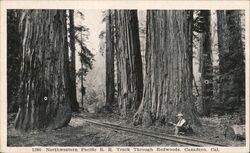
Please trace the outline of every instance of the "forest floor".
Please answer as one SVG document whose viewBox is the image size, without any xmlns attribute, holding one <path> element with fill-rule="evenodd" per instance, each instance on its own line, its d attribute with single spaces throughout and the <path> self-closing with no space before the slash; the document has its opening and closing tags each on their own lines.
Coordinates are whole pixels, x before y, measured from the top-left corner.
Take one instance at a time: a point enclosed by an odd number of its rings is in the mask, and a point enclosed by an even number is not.
<svg viewBox="0 0 250 153">
<path fill-rule="evenodd" d="M 79 114 L 73 114 L 72 118 L 68 126 L 63 128 L 51 131 L 36 132 L 28 133 L 19 133 L 15 131 L 13 126 L 14 114 L 8 116 L 8 124 L 7 145 L 10 146 L 163 146 L 187 146 L 185 145 L 181 145 L 174 142 L 167 141 L 131 133 L 120 131 L 118 131 L 107 128 L 102 127 L 85 122 L 82 118 L 89 118 L 104 121 L 111 122 L 116 124 L 129 126 L 133 126 L 130 120 L 121 118 L 117 115 L 113 114 L 94 114 L 83 112 Z M 203 126 L 199 127 L 194 127 L 195 134 L 189 137 L 205 140 L 211 142 L 225 144 L 229 146 L 245 146 L 245 140 L 241 141 L 232 140 L 228 140 L 224 138 L 223 133 L 221 129 L 221 122 L 222 118 L 200 118 Z M 151 130 L 155 132 L 173 134 L 173 127 L 165 126 L 152 126 L 146 129 Z M 141 126 L 137 126 L 137 128 L 145 128 Z"/>
</svg>

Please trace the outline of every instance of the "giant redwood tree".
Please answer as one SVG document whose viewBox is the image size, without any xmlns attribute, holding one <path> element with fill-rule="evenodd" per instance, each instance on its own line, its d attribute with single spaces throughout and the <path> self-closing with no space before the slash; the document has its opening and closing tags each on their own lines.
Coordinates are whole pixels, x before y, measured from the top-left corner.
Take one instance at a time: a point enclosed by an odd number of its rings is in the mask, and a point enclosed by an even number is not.
<svg viewBox="0 0 250 153">
<path fill-rule="evenodd" d="M 22 51 L 21 74 L 21 81 L 18 96 L 19 109 L 15 121 L 15 128 L 20 131 L 40 130 L 47 129 L 55 129 L 67 125 L 71 117 L 71 112 L 70 101 L 67 83 L 68 79 L 66 73 L 68 68 L 66 63 L 68 59 L 67 33 L 66 30 L 66 11 L 62 10 L 23 10 L 20 23 L 20 28 L 22 39 Z"/>
<path fill-rule="evenodd" d="M 243 12 L 240 10 L 217 10 L 217 17 L 218 39 L 219 61 L 220 87 L 220 102 L 224 111 L 231 112 L 237 110 L 241 112 L 245 112 L 245 71 L 244 38 L 243 36 L 244 26 L 242 23 L 241 17 Z"/>
<path fill-rule="evenodd" d="M 115 36 L 116 34 L 116 45 L 117 69 L 117 73 L 118 95 L 118 102 L 120 113 L 124 118 L 127 114 L 129 110 L 133 112 L 136 111 L 140 104 L 142 96 L 143 88 L 142 62 L 140 50 L 139 31 L 137 14 L 137 10 L 117 10 L 115 19 L 116 21 L 115 25 L 116 29 Z"/>
<path fill-rule="evenodd" d="M 160 123 L 165 123 L 174 120 L 176 114 L 180 112 L 184 114 L 186 118 L 195 124 L 200 125 L 194 106 L 192 94 L 192 28 L 193 12 L 185 10 L 147 10 L 146 45 L 146 53 L 145 57 L 146 61 L 146 74 L 144 83 L 143 98 L 139 108 L 134 117 L 134 124 L 143 124 L 149 125 L 157 121 Z"/>
</svg>

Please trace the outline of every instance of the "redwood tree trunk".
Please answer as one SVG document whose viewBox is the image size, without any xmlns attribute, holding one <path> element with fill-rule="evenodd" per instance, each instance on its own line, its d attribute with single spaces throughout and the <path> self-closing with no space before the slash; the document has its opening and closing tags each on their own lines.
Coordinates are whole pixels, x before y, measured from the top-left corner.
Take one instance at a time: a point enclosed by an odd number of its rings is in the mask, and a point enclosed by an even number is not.
<svg viewBox="0 0 250 153">
<path fill-rule="evenodd" d="M 224 80 L 222 76 L 225 73 L 224 68 L 225 58 L 225 53 L 228 53 L 229 51 L 229 49 L 227 44 L 228 32 L 229 34 L 228 30 L 226 20 L 227 22 L 226 15 L 226 10 L 217 10 L 217 23 L 218 41 L 219 61 L 219 74 L 221 75 L 219 85 L 219 101 L 222 106 L 223 106 L 225 102 L 225 98 L 227 97 L 227 93 L 226 95 L 225 93 L 227 89 L 226 84 L 229 81 L 226 81 L 226 77 Z"/>
<path fill-rule="evenodd" d="M 204 31 L 202 34 L 201 43 L 201 47 L 202 45 L 200 52 L 201 59 L 200 63 L 201 77 L 201 82 L 202 90 L 201 94 L 202 100 L 202 110 L 201 114 L 207 116 L 209 116 L 213 99 L 213 75 L 212 56 L 211 41 L 210 22 L 211 14 L 209 10 L 201 10 L 201 14 L 199 14 L 203 17 L 204 21 Z"/>
<path fill-rule="evenodd" d="M 142 62 L 141 57 L 140 49 L 139 34 L 138 20 L 137 15 L 137 10 L 117 10 L 117 20 L 116 24 L 117 28 L 116 35 L 116 42 L 117 68 L 118 78 L 117 76 L 118 90 L 118 101 L 120 113 L 124 118 L 127 115 L 128 111 L 136 111 L 140 104 L 142 96 L 143 88 Z"/>
<path fill-rule="evenodd" d="M 20 34 L 18 30 L 18 26 L 20 18 L 20 10 L 13 10 L 11 9 L 7 11 L 7 102 L 8 112 L 17 112 L 18 110 L 18 106 L 16 102 L 17 100 L 17 94 L 20 81 L 20 78 L 18 74 L 20 73 L 21 59 L 21 45 Z"/>
<path fill-rule="evenodd" d="M 72 111 L 76 112 L 79 111 L 79 105 L 76 98 L 76 81 L 75 64 L 75 39 L 74 16 L 74 10 L 69 10 L 69 21 L 70 27 L 69 31 L 70 37 L 70 48 L 71 52 L 70 59 L 71 59 L 70 61 L 69 80 L 70 78 L 69 85 L 69 94 L 71 101 L 71 107 Z"/>
<path fill-rule="evenodd" d="M 67 43 L 66 20 L 66 11 L 62 10 L 25 10 L 22 14 L 20 28 L 21 33 L 22 31 L 22 48 L 21 81 L 18 96 L 19 109 L 15 121 L 15 128 L 20 131 L 40 130 L 49 129 L 55 129 L 67 125 L 71 118 L 71 114 L 70 101 L 67 83 L 68 80 L 67 73 L 68 48 Z"/>
<path fill-rule="evenodd" d="M 114 104 L 114 43 L 114 39 L 112 31 L 111 13 L 111 10 L 108 10 L 108 15 L 106 21 L 106 105 L 111 112 L 112 105 Z"/>
<path fill-rule="evenodd" d="M 175 11 L 149 10 L 147 13 L 147 22 L 146 55 L 146 75 L 144 85 L 143 98 L 140 106 L 134 117 L 134 124 L 140 124 L 151 125 L 153 122 L 158 121 L 163 124 L 169 121 L 174 121 L 176 113 L 182 112 L 185 118 L 197 125 L 200 125 L 194 106 L 192 94 L 192 35 L 192 11 Z"/>
<path fill-rule="evenodd" d="M 219 62 L 220 84 L 220 101 L 223 105 L 223 109 L 229 112 L 233 111 L 240 108 L 242 112 L 245 111 L 244 103 L 245 99 L 245 78 L 244 45 L 242 35 L 242 29 L 244 28 L 241 23 L 241 10 L 217 10 L 218 32 L 218 40 L 219 58 Z"/>
</svg>

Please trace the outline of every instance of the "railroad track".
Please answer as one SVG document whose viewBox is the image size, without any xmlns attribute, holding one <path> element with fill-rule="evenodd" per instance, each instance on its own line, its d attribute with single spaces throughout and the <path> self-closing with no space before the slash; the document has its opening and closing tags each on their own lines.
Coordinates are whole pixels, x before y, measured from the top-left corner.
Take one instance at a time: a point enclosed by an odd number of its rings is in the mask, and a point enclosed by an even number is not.
<svg viewBox="0 0 250 153">
<path fill-rule="evenodd" d="M 134 128 L 121 126 L 116 124 L 105 122 L 101 122 L 96 120 L 84 119 L 83 117 L 79 116 L 79 117 L 83 118 L 83 120 L 89 123 L 113 129 L 128 132 L 143 135 L 159 139 L 167 141 L 170 141 L 191 146 L 195 146 L 199 147 L 206 146 L 223 146 L 225 147 L 226 145 L 215 143 L 210 142 L 202 140 L 190 138 L 189 137 L 177 136 L 172 135 L 168 134 L 160 134 L 155 132 L 138 129 Z"/>
</svg>

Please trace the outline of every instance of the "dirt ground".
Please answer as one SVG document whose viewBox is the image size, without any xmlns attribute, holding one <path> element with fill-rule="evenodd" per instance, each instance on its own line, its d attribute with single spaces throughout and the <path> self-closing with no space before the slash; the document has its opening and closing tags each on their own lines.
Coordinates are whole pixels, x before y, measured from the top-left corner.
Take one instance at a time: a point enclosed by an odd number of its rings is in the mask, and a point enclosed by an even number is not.
<svg viewBox="0 0 250 153">
<path fill-rule="evenodd" d="M 185 145 L 179 144 L 172 142 L 149 137 L 131 133 L 120 131 L 118 131 L 84 122 L 82 118 L 87 118 L 98 119 L 98 120 L 111 122 L 117 124 L 129 126 L 136 128 L 130 123 L 129 119 L 123 119 L 116 115 L 104 114 L 92 114 L 84 112 L 78 114 L 74 114 L 68 126 L 61 129 L 50 131 L 41 132 L 23 133 L 19 133 L 14 130 L 13 123 L 14 115 L 9 115 L 8 124 L 7 145 L 10 146 L 187 146 Z M 198 127 L 193 127 L 195 134 L 188 137 L 196 138 L 212 142 L 217 143 L 225 144 L 229 146 L 245 146 L 245 140 L 241 141 L 232 140 L 228 140 L 224 137 L 220 118 L 202 118 L 201 121 L 204 126 Z M 173 127 L 165 126 L 153 126 L 146 129 L 151 130 L 156 132 L 163 133 L 174 134 Z M 136 127 L 144 129 L 141 125 Z"/>
</svg>

